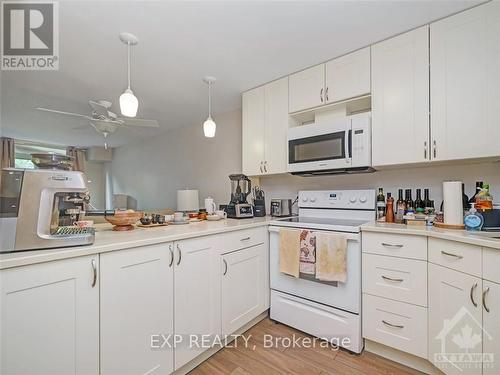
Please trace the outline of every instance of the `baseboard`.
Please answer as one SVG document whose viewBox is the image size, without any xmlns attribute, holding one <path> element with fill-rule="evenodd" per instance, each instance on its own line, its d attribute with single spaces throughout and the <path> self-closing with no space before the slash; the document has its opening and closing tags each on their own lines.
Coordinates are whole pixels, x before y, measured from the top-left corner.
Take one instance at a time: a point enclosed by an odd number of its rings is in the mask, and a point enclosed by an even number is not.
<svg viewBox="0 0 500 375">
<path fill-rule="evenodd" d="M 384 345 L 376 342 L 365 339 L 365 350 L 406 366 L 417 370 L 430 375 L 443 375 L 443 373 L 438 369 L 430 362 L 423 358 L 418 357 Z"/>
<path fill-rule="evenodd" d="M 172 375 L 184 375 L 186 374 L 198 366 L 220 350 L 224 347 L 214 347 L 204 352 L 194 359 L 179 369 L 172 373 Z M 269 310 L 266 310 L 258 316 L 232 334 L 235 335 L 239 335 L 242 334 L 255 325 L 264 319 L 269 316 Z M 228 341 L 228 344 L 234 340 L 234 336 Z"/>
</svg>

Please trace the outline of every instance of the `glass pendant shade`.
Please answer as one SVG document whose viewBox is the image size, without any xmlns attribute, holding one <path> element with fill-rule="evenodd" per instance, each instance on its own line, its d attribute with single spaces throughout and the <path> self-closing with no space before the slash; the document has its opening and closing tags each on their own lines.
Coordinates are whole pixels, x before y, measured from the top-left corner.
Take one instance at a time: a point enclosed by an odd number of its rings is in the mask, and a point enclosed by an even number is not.
<svg viewBox="0 0 500 375">
<path fill-rule="evenodd" d="M 216 124 L 212 119 L 211 117 L 208 117 L 206 121 L 205 121 L 203 125 L 203 129 L 205 137 L 210 138 L 211 138 L 215 137 L 216 129 Z"/>
<path fill-rule="evenodd" d="M 130 117 L 134 117 L 137 115 L 138 105 L 138 100 L 130 89 L 126 89 L 119 99 L 120 105 L 120 109 L 123 116 Z"/>
</svg>

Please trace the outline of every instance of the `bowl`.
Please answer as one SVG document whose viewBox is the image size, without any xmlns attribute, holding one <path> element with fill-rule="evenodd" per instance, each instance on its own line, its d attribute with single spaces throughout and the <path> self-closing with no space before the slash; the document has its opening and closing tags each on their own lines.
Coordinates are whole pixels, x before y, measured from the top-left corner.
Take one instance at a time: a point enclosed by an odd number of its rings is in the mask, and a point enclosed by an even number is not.
<svg viewBox="0 0 500 375">
<path fill-rule="evenodd" d="M 143 216 L 143 212 L 139 211 L 125 210 L 127 211 L 120 211 L 116 210 L 114 216 L 105 216 L 106 220 L 113 225 L 114 225 L 113 230 L 118 231 L 128 231 L 134 229 L 134 224 Z"/>
<path fill-rule="evenodd" d="M 206 219 L 209 221 L 217 221 L 221 219 L 221 217 L 217 215 L 207 215 Z"/>
</svg>

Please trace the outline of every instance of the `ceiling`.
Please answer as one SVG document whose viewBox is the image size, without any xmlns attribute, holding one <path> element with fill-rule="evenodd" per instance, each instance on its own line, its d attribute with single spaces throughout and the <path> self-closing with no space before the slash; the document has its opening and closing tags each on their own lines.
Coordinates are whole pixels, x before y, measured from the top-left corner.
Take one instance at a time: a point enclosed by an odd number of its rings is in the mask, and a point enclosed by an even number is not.
<svg viewBox="0 0 500 375">
<path fill-rule="evenodd" d="M 17 138 L 77 146 L 102 145 L 102 138 L 90 128 L 82 130 L 72 129 L 85 124 L 85 120 L 36 111 L 32 108 L 41 106 L 73 112 L 89 113 L 88 99 L 110 99 L 117 110 L 118 97 L 126 87 L 126 48 L 118 39 L 119 32 L 126 31 L 136 34 L 141 42 L 132 50 L 132 88 L 140 101 L 138 117 L 158 119 L 161 129 L 119 130 L 108 141 L 114 147 L 170 129 L 200 123 L 207 117 L 207 87 L 202 81 L 203 76 L 212 75 L 217 78 L 213 91 L 213 112 L 217 115 L 241 107 L 241 92 L 274 79 L 343 54 L 472 6 L 482 1 L 274 1 L 201 1 L 64 1 L 59 2 L 60 67 L 58 71 L 3 71 L 1 75 L 1 116 L 3 134 Z"/>
</svg>

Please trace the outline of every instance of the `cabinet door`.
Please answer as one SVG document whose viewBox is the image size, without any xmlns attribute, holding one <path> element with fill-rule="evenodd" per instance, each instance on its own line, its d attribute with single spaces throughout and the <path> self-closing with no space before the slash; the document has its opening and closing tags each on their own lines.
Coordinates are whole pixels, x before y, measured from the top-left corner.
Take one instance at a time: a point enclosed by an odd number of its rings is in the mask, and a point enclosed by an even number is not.
<svg viewBox="0 0 500 375">
<path fill-rule="evenodd" d="M 372 46 L 372 150 L 373 166 L 379 166 L 423 162 L 429 159 L 429 77 L 428 61 L 429 56 L 428 41 L 428 27 L 425 26 L 390 39 Z"/>
<path fill-rule="evenodd" d="M 242 94 L 242 172 L 249 176 L 258 175 L 263 173 L 264 150 L 265 132 L 265 88 L 262 86 L 246 92 Z"/>
<path fill-rule="evenodd" d="M 445 160 L 496 156 L 500 155 L 498 140 L 500 136 L 500 128 L 498 120 L 498 99 L 500 92 L 500 2 L 494 1 L 431 24 L 430 54 L 431 70 L 431 126 L 433 146 L 435 141 L 435 155 L 433 150 L 433 160 Z"/>
<path fill-rule="evenodd" d="M 168 335 L 173 333 L 173 259 L 170 252 L 173 244 L 160 244 L 101 255 L 101 367 L 101 375 L 120 375 L 167 374 L 173 372 L 173 350 L 167 345 L 160 349 L 156 348 L 163 343 L 163 338 L 154 335 Z"/>
<path fill-rule="evenodd" d="M 264 171 L 271 174 L 286 173 L 287 165 L 287 133 L 289 126 L 288 103 L 288 78 L 283 78 L 265 85 L 265 148 Z"/>
<path fill-rule="evenodd" d="M 332 103 L 356 97 L 370 93 L 370 46 L 330 61 L 325 64 L 326 68 L 326 76 L 325 99 L 327 103 Z"/>
<path fill-rule="evenodd" d="M 488 358 L 494 362 L 487 363 L 485 360 L 483 367 L 483 375 L 497 375 L 499 372 L 498 368 L 500 355 L 500 346 L 498 343 L 500 336 L 500 285 L 489 281 L 483 280 L 483 325 L 484 329 L 483 338 L 483 352 L 486 360 Z"/>
<path fill-rule="evenodd" d="M 321 64 L 316 66 L 309 68 L 289 76 L 289 111 L 291 113 L 323 105 L 325 102 L 325 94 L 324 90 L 325 78 L 325 64 Z"/>
<path fill-rule="evenodd" d="M 455 354 L 460 355 L 466 353 L 482 353 L 482 332 L 481 279 L 453 270 L 429 263 L 429 320 L 429 360 L 446 374 L 456 374 L 481 375 L 481 362 L 468 367 L 472 363 L 457 363 Z M 446 362 L 446 358 L 451 359 Z"/>
<path fill-rule="evenodd" d="M 221 335 L 221 286 L 219 236 L 208 236 L 199 238 L 180 241 L 174 244 L 176 254 L 174 276 L 175 293 L 174 298 L 174 331 L 176 335 L 182 335 L 183 339 L 182 343 L 178 344 L 175 349 L 175 366 L 176 370 L 209 348 L 201 343 L 201 335 Z M 196 335 L 197 340 L 190 341 L 190 335 Z"/>
<path fill-rule="evenodd" d="M 265 275 L 265 263 L 266 249 L 263 244 L 226 254 L 222 256 L 222 328 L 223 334 L 231 334 L 266 310 Z"/>
<path fill-rule="evenodd" d="M 87 256 L 15 268 L 0 271 L 0 358 L 0 373 L 7 375 L 65 375 L 69 374 L 84 375 L 99 375 L 99 307 L 98 256 Z"/>
</svg>

